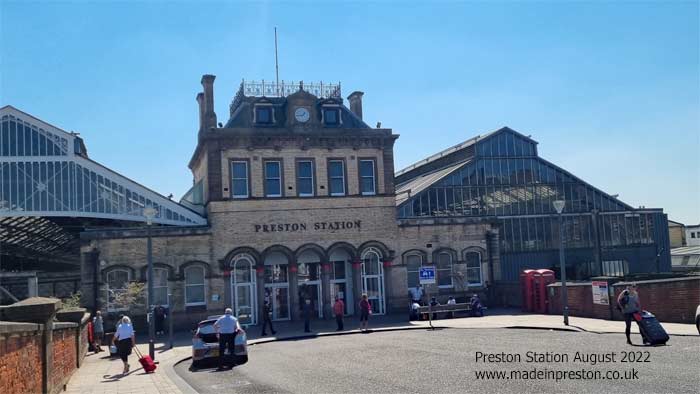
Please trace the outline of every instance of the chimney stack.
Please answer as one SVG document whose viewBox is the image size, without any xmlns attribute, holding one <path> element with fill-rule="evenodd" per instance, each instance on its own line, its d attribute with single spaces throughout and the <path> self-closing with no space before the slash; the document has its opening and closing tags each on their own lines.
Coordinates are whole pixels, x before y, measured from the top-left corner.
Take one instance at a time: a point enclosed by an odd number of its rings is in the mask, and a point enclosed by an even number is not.
<svg viewBox="0 0 700 394">
<path fill-rule="evenodd" d="M 205 130 L 217 126 L 217 122 L 216 115 L 214 111 L 213 82 L 214 84 L 215 76 L 213 75 L 206 74 L 202 76 L 201 82 L 203 86 L 203 98 L 204 108 L 203 125 Z"/>
<path fill-rule="evenodd" d="M 352 111 L 358 118 L 362 120 L 362 97 L 364 93 L 360 91 L 356 91 L 352 93 L 347 97 L 349 101 L 351 113 Z"/>
<path fill-rule="evenodd" d="M 204 115 L 205 111 L 204 104 L 204 93 L 200 92 L 201 93 L 198 93 L 196 97 L 196 101 L 198 102 L 199 114 L 199 131 L 204 130 Z"/>
</svg>

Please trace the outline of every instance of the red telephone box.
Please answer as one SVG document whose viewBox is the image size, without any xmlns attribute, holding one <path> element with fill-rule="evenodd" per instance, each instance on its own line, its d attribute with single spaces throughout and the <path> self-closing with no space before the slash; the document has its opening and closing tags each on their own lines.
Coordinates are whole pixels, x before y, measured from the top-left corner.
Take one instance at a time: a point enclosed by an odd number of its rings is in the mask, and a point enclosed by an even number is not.
<svg viewBox="0 0 700 394">
<path fill-rule="evenodd" d="M 539 313 L 545 314 L 548 313 L 548 306 L 547 285 L 556 281 L 555 280 L 554 271 L 547 269 L 537 269 L 532 277 L 534 278 L 533 291 L 535 300 L 534 303 L 534 310 Z"/>
<path fill-rule="evenodd" d="M 536 270 L 528 269 L 521 272 L 520 277 L 520 281 L 522 296 L 522 311 L 533 312 L 534 310 L 534 301 L 533 292 L 534 288 L 533 283 L 534 285 L 533 277 Z"/>
</svg>

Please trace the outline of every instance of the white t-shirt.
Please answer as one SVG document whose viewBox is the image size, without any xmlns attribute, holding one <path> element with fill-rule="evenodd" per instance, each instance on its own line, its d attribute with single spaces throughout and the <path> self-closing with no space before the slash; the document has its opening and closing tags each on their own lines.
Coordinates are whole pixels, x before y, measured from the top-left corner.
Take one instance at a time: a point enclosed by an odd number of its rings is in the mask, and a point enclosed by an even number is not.
<svg viewBox="0 0 700 394">
<path fill-rule="evenodd" d="M 215 327 L 218 327 L 219 331 L 218 332 L 222 334 L 231 334 L 235 332 L 237 327 L 237 320 L 234 316 L 230 315 L 224 315 L 218 319 L 215 323 Z"/>
<path fill-rule="evenodd" d="M 454 299 L 449 299 L 447 302 L 448 305 L 451 305 L 456 304 L 456 300 Z"/>
<path fill-rule="evenodd" d="M 118 340 L 129 339 L 134 333 L 133 327 L 131 324 L 127 324 L 121 323 L 118 327 L 116 331 L 115 336 Z"/>
<path fill-rule="evenodd" d="M 415 288 L 411 288 L 409 291 L 411 294 L 412 300 L 419 300 L 422 298 L 423 294 L 423 289 L 418 287 L 413 287 Z"/>
</svg>

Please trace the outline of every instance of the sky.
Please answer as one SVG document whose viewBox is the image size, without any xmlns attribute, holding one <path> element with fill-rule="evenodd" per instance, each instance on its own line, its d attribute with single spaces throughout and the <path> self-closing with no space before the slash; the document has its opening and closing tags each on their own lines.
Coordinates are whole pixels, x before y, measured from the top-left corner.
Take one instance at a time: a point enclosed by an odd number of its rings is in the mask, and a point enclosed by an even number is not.
<svg viewBox="0 0 700 394">
<path fill-rule="evenodd" d="M 0 0 L 0 106 L 10 104 L 62 129 L 81 133 L 91 158 L 163 194 L 183 195 L 192 185 L 192 175 L 187 166 L 196 144 L 198 113 L 195 97 L 203 74 L 215 74 L 215 110 L 221 123 L 228 119 L 228 108 L 241 80 L 274 80 L 274 27 L 278 28 L 280 80 L 341 82 L 344 97 L 356 89 L 364 92 L 363 116 L 371 127 L 378 122 L 400 135 L 395 147 L 395 167 L 399 169 L 459 142 L 507 126 L 536 139 L 540 156 L 631 205 L 665 209 L 670 219 L 689 224 L 700 224 L 700 41 L 698 1 L 642 2 L 528 2 L 376 2 L 268 1 L 243 2 L 181 1 L 118 2 L 99 1 L 41 2 Z"/>
</svg>

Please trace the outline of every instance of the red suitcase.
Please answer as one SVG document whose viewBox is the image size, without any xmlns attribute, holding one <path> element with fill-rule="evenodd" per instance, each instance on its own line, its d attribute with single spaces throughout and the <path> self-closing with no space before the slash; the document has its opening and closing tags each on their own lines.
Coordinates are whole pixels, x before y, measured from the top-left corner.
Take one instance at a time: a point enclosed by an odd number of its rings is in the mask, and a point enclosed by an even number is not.
<svg viewBox="0 0 700 394">
<path fill-rule="evenodd" d="M 150 355 L 144 355 L 139 351 L 137 347 L 132 348 L 134 349 L 138 357 L 139 357 L 139 361 L 143 368 L 146 373 L 154 372 L 157 367 Z"/>
</svg>

